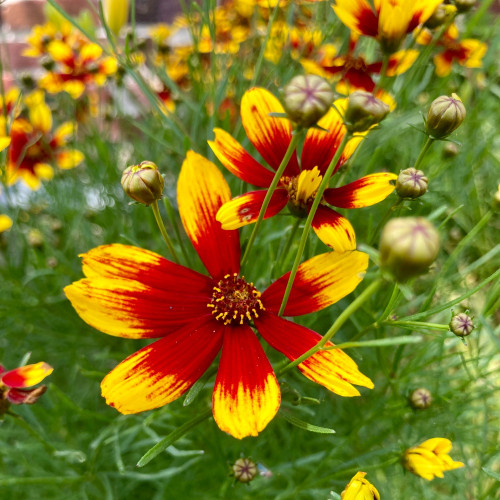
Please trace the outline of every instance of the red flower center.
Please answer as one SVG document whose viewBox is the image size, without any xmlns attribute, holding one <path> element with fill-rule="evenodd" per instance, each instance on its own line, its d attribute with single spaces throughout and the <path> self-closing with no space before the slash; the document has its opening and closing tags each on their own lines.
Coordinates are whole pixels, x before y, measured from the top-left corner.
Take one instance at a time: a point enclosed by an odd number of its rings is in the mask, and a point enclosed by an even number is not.
<svg viewBox="0 0 500 500">
<path fill-rule="evenodd" d="M 245 322 L 249 322 L 254 318 L 258 318 L 258 311 L 265 309 L 260 299 L 261 293 L 254 287 L 253 283 L 248 283 L 236 273 L 232 275 L 228 274 L 214 286 L 211 301 L 206 307 L 212 308 L 212 313 L 217 320 L 221 321 L 226 325 L 233 323 L 243 324 Z"/>
</svg>

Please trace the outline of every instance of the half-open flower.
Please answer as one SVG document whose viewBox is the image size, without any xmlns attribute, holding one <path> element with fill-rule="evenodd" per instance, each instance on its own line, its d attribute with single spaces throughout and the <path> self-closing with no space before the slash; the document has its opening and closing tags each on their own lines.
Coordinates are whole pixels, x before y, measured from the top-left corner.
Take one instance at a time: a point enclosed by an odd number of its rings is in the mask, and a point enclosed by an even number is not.
<svg viewBox="0 0 500 500">
<path fill-rule="evenodd" d="M 302 217 L 307 215 L 322 179 L 346 132 L 340 112 L 344 112 L 347 100 L 341 99 L 334 102 L 335 109 L 330 109 L 326 115 L 318 121 L 319 128 L 309 128 L 305 138 L 300 160 L 294 152 L 272 197 L 264 218 L 272 217 L 287 206 L 294 215 Z M 353 250 L 356 246 L 354 229 L 349 221 L 326 204 L 341 208 L 359 208 L 369 206 L 384 200 L 394 189 L 392 182 L 397 179 L 397 175 L 390 173 L 379 173 L 366 176 L 339 188 L 327 188 L 313 220 L 312 227 L 320 239 L 338 252 Z M 252 144 L 272 170 L 276 171 L 284 157 L 292 136 L 292 127 L 289 120 L 269 115 L 272 113 L 285 113 L 277 98 L 265 89 L 253 88 L 244 94 L 241 105 L 242 124 Z M 269 187 L 275 173 L 257 162 L 230 134 L 221 129 L 214 129 L 215 139 L 208 142 L 216 156 L 227 169 L 244 181 L 259 187 Z M 247 192 L 223 205 L 216 216 L 224 229 L 235 229 L 256 221 L 266 194 L 266 190 Z M 360 136 L 349 141 L 337 165 L 336 170 L 350 157 L 361 140 Z"/>
<path fill-rule="evenodd" d="M 104 333 L 127 338 L 161 338 L 128 357 L 106 376 L 100 387 L 108 404 L 126 415 L 160 407 L 180 397 L 208 368 L 222 349 L 213 394 L 213 415 L 219 427 L 237 438 L 258 435 L 275 415 L 280 405 L 280 390 L 276 377 L 252 326 L 257 330 L 266 342 L 293 361 L 320 341 L 321 336 L 312 330 L 279 317 L 278 313 L 288 279 L 288 274 L 277 280 L 262 293 L 240 274 L 240 244 L 237 230 L 222 230 L 215 216 L 220 207 L 231 198 L 229 188 L 217 166 L 196 153 L 188 152 L 178 180 L 178 205 L 183 225 L 208 272 L 208 276 L 174 263 L 152 252 L 135 247 L 117 244 L 98 247 L 83 255 L 83 271 L 87 277 L 66 287 L 65 293 L 82 319 Z M 368 256 L 360 251 L 341 254 L 332 252 L 316 256 L 300 265 L 285 312 L 287 316 L 302 315 L 323 309 L 350 293 L 361 280 L 368 263 Z M 340 349 L 327 349 L 318 352 L 298 365 L 299 370 L 308 378 L 343 396 L 356 396 L 360 393 L 352 384 L 372 388 L 372 382 L 360 372 L 354 361 Z"/>
<path fill-rule="evenodd" d="M 429 481 L 436 477 L 443 478 L 443 472 L 466 466 L 461 462 L 453 461 L 449 454 L 452 448 L 452 442 L 445 438 L 432 438 L 415 447 L 409 448 L 404 455 L 404 466 L 411 472 Z"/>
<path fill-rule="evenodd" d="M 35 364 L 27 365 L 9 371 L 5 371 L 4 367 L 0 364 L 0 415 L 8 409 L 9 404 L 34 404 L 38 399 L 46 390 L 46 386 L 43 385 L 36 388 L 29 389 L 40 382 L 53 372 L 53 368 L 45 362 L 40 362 Z"/>
</svg>

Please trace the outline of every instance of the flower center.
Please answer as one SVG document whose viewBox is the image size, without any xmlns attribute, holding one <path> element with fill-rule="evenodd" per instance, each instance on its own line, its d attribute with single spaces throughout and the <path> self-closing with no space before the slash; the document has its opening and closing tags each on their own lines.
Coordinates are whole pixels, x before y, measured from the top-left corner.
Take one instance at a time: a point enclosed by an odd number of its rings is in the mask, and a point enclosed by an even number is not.
<svg viewBox="0 0 500 500">
<path fill-rule="evenodd" d="M 322 180 L 322 176 L 319 171 L 318 167 L 315 167 L 311 170 L 303 170 L 298 176 L 292 177 L 283 177 L 280 182 L 289 194 L 289 204 L 299 209 L 306 209 L 313 201 L 320 185 Z"/>
<path fill-rule="evenodd" d="M 258 311 L 265 309 L 260 299 L 261 293 L 254 287 L 253 283 L 247 283 L 243 277 L 238 277 L 237 272 L 232 275 L 228 274 L 214 286 L 211 301 L 206 306 L 211 308 L 216 320 L 222 321 L 226 325 L 234 323 L 241 324 L 248 322 L 255 318 L 259 317 Z"/>
</svg>

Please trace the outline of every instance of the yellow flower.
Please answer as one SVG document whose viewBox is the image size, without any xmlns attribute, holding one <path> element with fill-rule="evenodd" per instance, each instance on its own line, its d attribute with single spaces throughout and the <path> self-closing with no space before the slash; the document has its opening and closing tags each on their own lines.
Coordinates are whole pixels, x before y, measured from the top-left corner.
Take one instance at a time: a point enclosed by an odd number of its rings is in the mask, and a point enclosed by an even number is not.
<svg viewBox="0 0 500 500">
<path fill-rule="evenodd" d="M 423 442 L 419 445 L 406 450 L 404 457 L 404 466 L 411 472 L 429 481 L 437 477 L 443 478 L 443 472 L 463 467 L 465 466 L 462 462 L 454 461 L 448 454 L 452 448 L 452 444 L 450 440 L 443 438 L 433 438 Z"/>
<path fill-rule="evenodd" d="M 366 474 L 365 472 L 357 472 L 355 476 L 350 481 L 344 490 L 341 494 L 341 500 L 380 500 L 380 496 L 376 488 L 365 478 Z"/>
<path fill-rule="evenodd" d="M 8 230 L 12 227 L 13 222 L 11 218 L 6 215 L 2 214 L 0 214 L 0 233 L 1 233 Z"/>
</svg>

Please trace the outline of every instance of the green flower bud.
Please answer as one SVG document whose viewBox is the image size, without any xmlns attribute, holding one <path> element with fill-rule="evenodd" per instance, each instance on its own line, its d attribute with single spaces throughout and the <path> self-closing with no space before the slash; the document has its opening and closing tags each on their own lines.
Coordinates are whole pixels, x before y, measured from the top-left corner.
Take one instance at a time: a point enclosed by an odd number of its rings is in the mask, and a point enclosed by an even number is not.
<svg viewBox="0 0 500 500">
<path fill-rule="evenodd" d="M 460 151 L 459 146 L 453 142 L 447 142 L 443 149 L 443 156 L 446 158 L 450 158 L 454 157 L 458 155 Z"/>
<path fill-rule="evenodd" d="M 462 13 L 467 11 L 471 9 L 476 3 L 476 0 L 454 0 L 454 3 L 457 9 L 458 13 Z"/>
<path fill-rule="evenodd" d="M 410 398 L 410 402 L 411 406 L 415 409 L 425 409 L 430 407 L 432 403 L 432 396 L 429 390 L 425 388 L 418 388 L 411 393 Z"/>
<path fill-rule="evenodd" d="M 286 112 L 292 121 L 305 128 L 312 126 L 322 117 L 327 113 L 334 99 L 334 95 L 330 86 L 327 81 L 316 75 L 301 75 L 293 78 L 285 87 L 283 91 L 284 100 L 283 104 Z"/>
<path fill-rule="evenodd" d="M 454 314 L 449 324 L 449 327 L 452 333 L 459 337 L 465 337 L 471 334 L 475 327 L 472 321 L 471 317 L 464 313 L 459 313 L 455 315 Z"/>
<path fill-rule="evenodd" d="M 248 458 L 238 458 L 232 467 L 233 474 L 236 480 L 242 483 L 247 483 L 253 480 L 257 474 L 258 470 L 256 464 Z"/>
<path fill-rule="evenodd" d="M 346 127 L 350 133 L 367 131 L 372 126 L 379 123 L 389 114 L 390 110 L 389 106 L 382 101 L 378 99 L 370 93 L 365 91 L 355 91 L 348 97 L 348 103 L 344 118 Z"/>
<path fill-rule="evenodd" d="M 459 127 L 464 120 L 466 115 L 466 109 L 459 97 L 454 93 L 450 96 L 440 96 L 432 102 L 428 112 L 426 126 L 426 133 L 430 136 L 436 139 L 441 139 L 446 137 Z"/>
<path fill-rule="evenodd" d="M 493 200 L 493 207 L 496 211 L 500 211 L 500 183 L 497 190 L 495 193 Z"/>
<path fill-rule="evenodd" d="M 420 217 L 407 217 L 403 218 L 394 218 L 387 223 L 382 232 L 380 243 L 380 254 L 381 266 L 391 272 L 398 281 L 402 282 L 426 271 L 436 258 L 439 252 L 440 240 L 439 235 L 434 227 L 427 219 Z"/>
<path fill-rule="evenodd" d="M 441 26 L 450 20 L 452 16 L 454 16 L 458 9 L 453 5 L 444 4 L 444 3 L 439 5 L 428 20 L 424 24 L 424 26 L 430 29 L 434 29 Z"/>
<path fill-rule="evenodd" d="M 164 184 L 164 180 L 157 167 L 153 162 L 148 161 L 144 161 L 138 165 L 128 166 L 122 174 L 121 183 L 126 194 L 133 199 L 138 202 L 148 206 L 155 201 L 161 199 Z"/>
<path fill-rule="evenodd" d="M 412 167 L 401 171 L 396 182 L 396 193 L 402 198 L 410 198 L 414 199 L 426 194 L 428 187 L 428 179 L 422 171 Z"/>
</svg>

